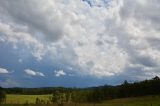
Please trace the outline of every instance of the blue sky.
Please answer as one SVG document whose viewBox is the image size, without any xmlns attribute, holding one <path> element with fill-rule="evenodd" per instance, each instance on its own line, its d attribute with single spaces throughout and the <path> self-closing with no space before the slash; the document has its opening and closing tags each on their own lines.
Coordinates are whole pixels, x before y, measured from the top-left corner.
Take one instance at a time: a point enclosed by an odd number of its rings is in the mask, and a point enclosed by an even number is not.
<svg viewBox="0 0 160 106">
<path fill-rule="evenodd" d="M 54 86 L 77 87 L 87 87 L 107 84 L 114 85 L 122 83 L 125 80 L 132 82 L 151 78 L 160 75 L 160 30 L 160 1 L 156 0 L 80 0 L 23 0 L 19 1 L 1 0 L 0 3 L 0 86 L 5 87 L 43 87 Z"/>
</svg>

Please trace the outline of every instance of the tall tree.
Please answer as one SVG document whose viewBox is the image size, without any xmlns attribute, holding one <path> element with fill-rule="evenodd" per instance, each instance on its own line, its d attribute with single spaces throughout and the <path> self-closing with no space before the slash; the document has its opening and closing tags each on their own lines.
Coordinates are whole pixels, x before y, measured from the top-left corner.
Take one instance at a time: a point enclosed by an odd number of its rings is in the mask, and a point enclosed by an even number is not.
<svg viewBox="0 0 160 106">
<path fill-rule="evenodd" d="M 0 104 L 5 103 L 6 99 L 6 94 L 4 90 L 0 87 Z"/>
</svg>

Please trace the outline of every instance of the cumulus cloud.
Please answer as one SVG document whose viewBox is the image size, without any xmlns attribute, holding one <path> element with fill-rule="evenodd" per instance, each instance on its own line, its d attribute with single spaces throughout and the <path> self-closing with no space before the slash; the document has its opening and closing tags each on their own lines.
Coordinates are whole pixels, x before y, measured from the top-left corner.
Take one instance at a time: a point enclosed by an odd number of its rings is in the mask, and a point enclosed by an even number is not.
<svg viewBox="0 0 160 106">
<path fill-rule="evenodd" d="M 132 66 L 139 68 L 138 66 L 143 66 L 143 68 L 138 71 L 144 75 L 147 73 L 142 69 L 146 67 L 151 67 L 147 72 L 157 73 L 155 71 L 160 65 L 160 48 L 159 44 L 160 38 L 159 36 L 160 32 L 160 11 L 159 13 L 160 7 L 160 1 L 156 0 L 149 1 L 145 0 L 76 0 L 72 0 L 68 1 L 64 0 L 30 0 L 28 1 L 24 0 L 16 2 L 11 1 L 7 0 L 0 0 L 0 42 L 8 42 L 12 44 L 17 46 L 18 49 L 22 49 L 17 45 L 22 45 L 27 48 L 26 52 L 30 52 L 38 61 L 43 60 L 45 55 L 52 60 L 53 64 L 57 64 L 57 61 L 65 67 L 72 66 L 72 72 L 83 75 L 89 75 L 97 77 L 104 77 L 117 75 L 122 74 L 129 72 Z M 58 75 L 56 76 L 65 75 L 64 71 L 62 69 Z M 30 70 L 29 74 L 36 75 L 37 73 Z M 58 73 L 59 71 L 55 72 Z"/>
<path fill-rule="evenodd" d="M 56 77 L 65 76 L 67 74 L 62 70 L 58 70 L 60 71 L 54 71 L 54 73 Z"/>
<path fill-rule="evenodd" d="M 30 69 L 25 69 L 24 72 L 29 75 L 32 76 L 39 76 L 44 77 L 45 76 L 42 72 L 34 71 Z"/>
<path fill-rule="evenodd" d="M 62 35 L 62 27 L 60 24 L 59 18 L 61 18 L 61 16 L 59 16 L 55 10 L 53 10 L 56 5 L 51 1 L 46 1 L 48 2 L 41 0 L 43 1 L 39 1 L 31 0 L 30 2 L 22 0 L 23 1 L 18 1 L 17 3 L 7 0 L 2 0 L 1 3 L 1 7 L 5 8 L 4 13 L 8 15 L 9 18 L 11 18 L 18 23 L 22 25 L 26 25 L 29 29 L 30 30 L 32 30 L 38 33 L 41 33 L 46 40 L 50 40 L 55 41 L 59 39 Z M 36 4 L 36 8 L 35 10 L 35 6 Z M 56 15 L 52 14 L 55 13 Z M 52 7 L 53 5 L 53 9 Z"/>
<path fill-rule="evenodd" d="M 2 68 L 0 68 L 0 74 L 6 74 L 10 72 L 6 69 Z"/>
<path fill-rule="evenodd" d="M 123 31 L 127 34 L 120 35 L 121 39 L 126 39 L 122 41 L 126 44 L 119 42 L 119 46 L 126 50 L 130 58 L 130 62 L 134 64 L 137 64 L 144 65 L 144 67 L 156 67 L 160 65 L 159 63 L 160 59 L 160 49 L 158 49 L 158 46 L 156 42 L 159 40 L 159 35 L 158 37 L 159 30 L 156 30 L 160 28 L 159 27 L 158 23 L 160 23 L 159 9 L 160 9 L 157 3 L 160 2 L 156 0 L 150 1 L 141 0 L 143 1 L 136 0 L 134 1 L 129 0 L 123 1 L 123 5 L 120 7 L 119 11 L 120 21 L 118 22 L 119 26 L 123 27 Z"/>
</svg>

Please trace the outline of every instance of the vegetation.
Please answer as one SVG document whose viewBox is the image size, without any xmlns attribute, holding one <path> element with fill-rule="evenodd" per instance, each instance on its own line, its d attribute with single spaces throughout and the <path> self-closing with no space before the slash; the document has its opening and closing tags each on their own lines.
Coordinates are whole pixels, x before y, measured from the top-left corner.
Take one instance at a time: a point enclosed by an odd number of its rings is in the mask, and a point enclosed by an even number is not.
<svg viewBox="0 0 160 106">
<path fill-rule="evenodd" d="M 6 99 L 6 94 L 4 90 L 0 87 L 0 104 L 5 103 Z"/>
<path fill-rule="evenodd" d="M 160 96 L 156 95 L 158 96 L 153 95 L 155 96 L 149 96 L 139 97 L 135 97 L 123 98 L 117 99 L 107 100 L 100 103 L 96 103 L 95 106 L 160 106 Z M 76 105 L 79 106 L 92 106 L 95 104 L 89 103 L 77 103 Z M 42 104 L 30 104 L 30 100 L 28 100 L 29 104 L 28 102 L 28 106 L 45 106 Z M 64 104 L 64 106 L 75 106 L 75 104 L 76 103 L 71 103 L 67 104 Z M 46 106 L 57 106 L 57 104 L 49 104 L 47 105 Z M 25 100 L 24 103 L 20 104 L 22 105 L 16 105 L 19 106 L 23 106 L 27 105 L 25 104 Z M 17 106 L 14 104 L 10 105 L 1 105 L 4 106 Z M 17 101 L 16 97 L 17 98 L 16 96 L 20 96 L 19 95 L 15 95 L 15 100 L 14 98 L 15 103 Z M 31 96 L 32 95 L 28 95 L 25 97 L 27 100 L 27 98 Z M 21 97 L 24 99 L 24 97 L 22 95 Z M 45 94 L 44 96 L 46 96 Z"/>
<path fill-rule="evenodd" d="M 126 81 L 122 84 L 121 85 L 113 86 L 106 85 L 97 87 L 92 87 L 83 89 L 73 88 L 65 88 L 61 87 L 53 88 L 8 88 L 2 89 L 1 87 L 1 95 L 5 95 L 4 91 L 8 93 L 9 94 L 18 94 L 16 95 L 7 95 L 7 104 L 9 100 L 10 101 L 14 101 L 13 98 L 16 98 L 17 102 L 17 104 L 22 102 L 21 101 L 22 99 L 23 103 L 28 104 L 32 103 L 33 104 L 56 104 L 59 106 L 61 106 L 69 104 L 74 104 L 74 106 L 76 106 L 79 104 L 83 104 L 85 103 L 94 105 L 99 104 L 103 104 L 103 101 L 109 100 L 122 98 L 135 97 L 151 95 L 159 95 L 160 93 L 160 78 L 156 76 L 157 77 L 152 78 L 152 79 L 139 82 L 129 83 Z M 4 100 L 5 96 L 1 97 L 1 103 L 5 101 Z M 40 95 L 42 96 L 36 94 L 53 94 L 51 95 Z M 23 99 L 28 96 L 31 96 L 27 98 L 29 99 Z M 146 103 L 149 101 L 145 101 Z M 11 104 L 13 103 L 11 102 L 10 102 Z M 22 95 L 17 95 L 20 94 Z"/>
<path fill-rule="evenodd" d="M 46 104 L 48 100 L 49 102 L 49 98 L 53 95 L 28 95 L 14 94 L 7 94 L 6 97 L 7 97 L 6 100 L 6 104 L 27 104 L 25 103 L 32 104 L 36 104 L 34 103 L 39 104 L 41 102 L 45 101 Z M 39 101 L 38 103 L 36 99 L 37 99 L 38 97 Z"/>
</svg>

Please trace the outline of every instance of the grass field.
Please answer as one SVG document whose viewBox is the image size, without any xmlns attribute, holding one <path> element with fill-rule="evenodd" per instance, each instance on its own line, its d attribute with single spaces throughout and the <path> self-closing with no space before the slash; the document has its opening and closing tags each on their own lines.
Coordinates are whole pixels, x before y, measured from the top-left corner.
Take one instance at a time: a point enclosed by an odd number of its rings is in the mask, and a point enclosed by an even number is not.
<svg viewBox="0 0 160 106">
<path fill-rule="evenodd" d="M 144 97 L 127 98 L 117 99 L 107 101 L 103 102 L 107 105 L 105 106 L 160 106 L 160 96 L 146 96 Z"/>
<path fill-rule="evenodd" d="M 160 96 L 144 96 L 146 97 L 142 97 L 128 98 L 116 99 L 105 101 L 101 103 L 96 104 L 95 106 L 160 106 Z M 44 100 L 48 100 L 48 98 L 52 95 L 7 95 L 7 104 L 25 104 L 27 100 L 29 104 L 31 103 L 35 103 L 35 100 L 37 97 Z M 81 104 L 77 104 L 77 106 L 93 106 L 93 104 L 85 103 Z M 67 105 L 63 105 L 66 106 L 74 106 L 74 104 L 65 104 Z M 1 105 L 4 106 L 17 106 L 15 105 Z M 58 106 L 56 105 L 46 105 L 49 106 Z M 28 105 L 31 106 L 35 106 L 33 105 Z M 37 105 L 37 106 L 41 106 L 40 105 Z M 43 106 L 45 105 L 41 105 L 42 106 Z"/>
<path fill-rule="evenodd" d="M 37 97 L 42 100 L 45 100 L 46 101 L 50 99 L 48 98 L 52 96 L 50 95 L 21 95 L 9 94 L 7 95 L 6 104 L 25 104 L 27 102 L 30 104 L 34 104 L 36 100 Z"/>
</svg>

